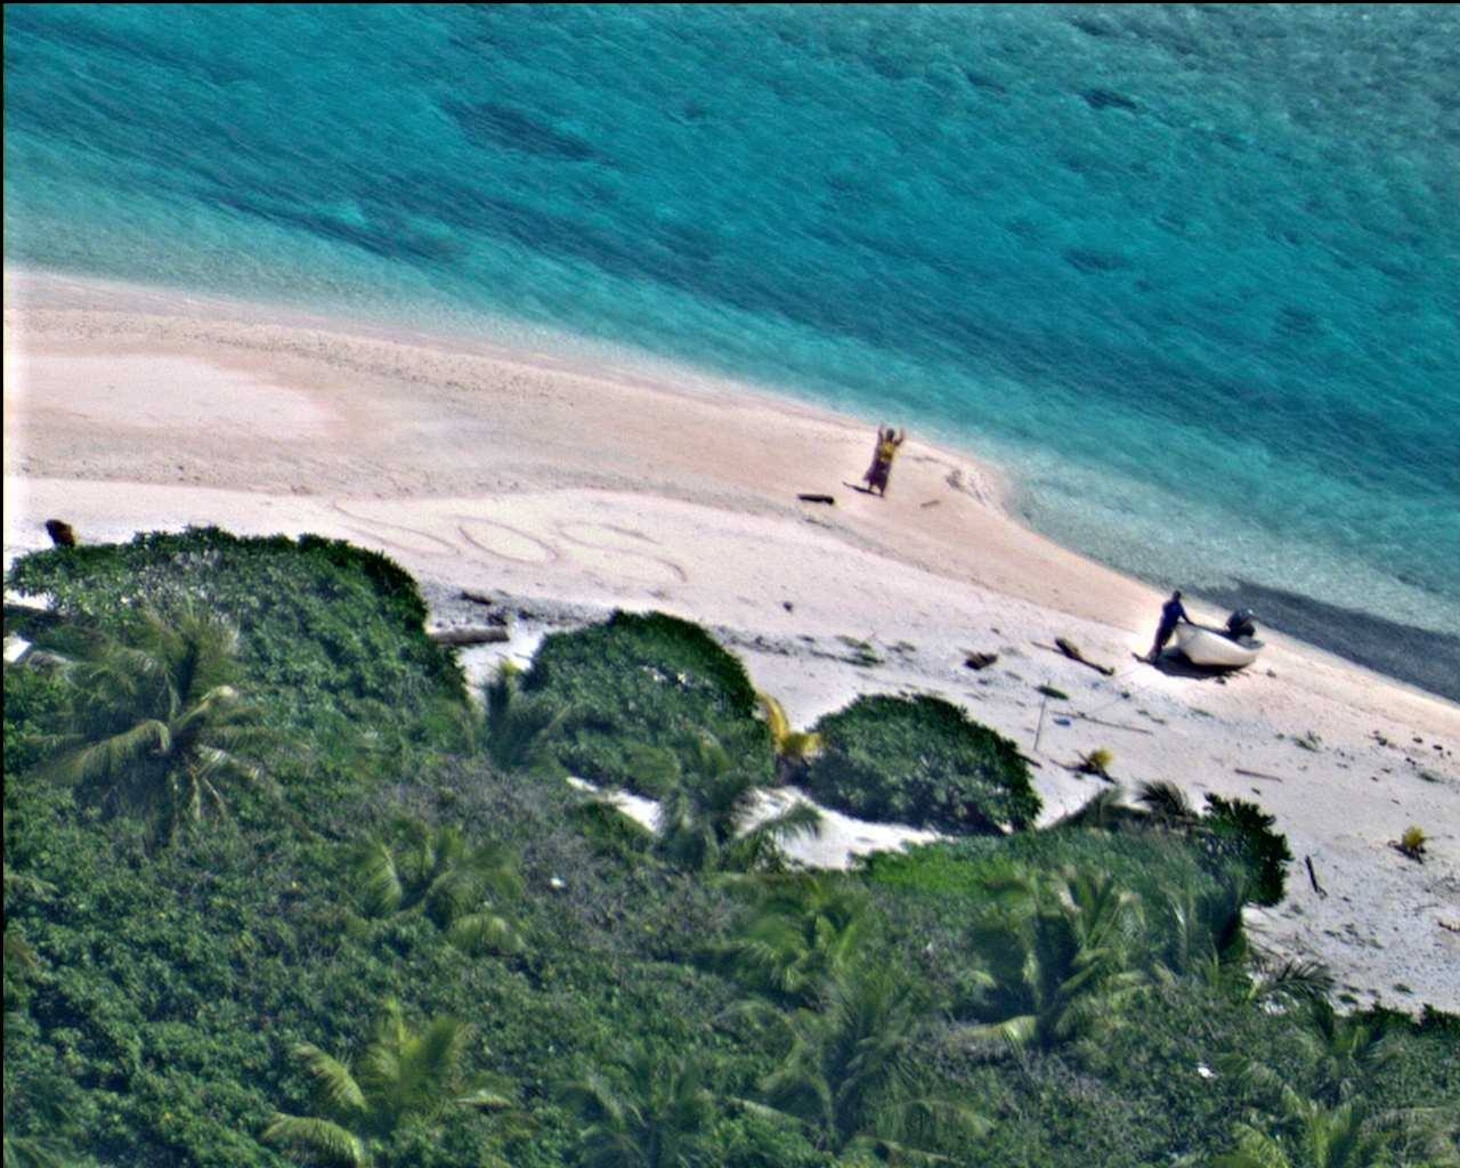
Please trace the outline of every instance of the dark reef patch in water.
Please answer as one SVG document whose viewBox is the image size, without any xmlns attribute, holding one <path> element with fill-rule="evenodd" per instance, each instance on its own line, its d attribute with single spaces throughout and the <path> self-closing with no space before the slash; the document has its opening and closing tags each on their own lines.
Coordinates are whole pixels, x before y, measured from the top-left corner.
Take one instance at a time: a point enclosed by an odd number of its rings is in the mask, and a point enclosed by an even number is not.
<svg viewBox="0 0 1460 1168">
<path fill-rule="evenodd" d="M 1081 272 L 1090 273 L 1115 271 L 1132 267 L 1131 261 L 1119 253 L 1101 250 L 1084 248 L 1070 248 L 1063 251 L 1062 255 L 1066 262 Z"/>
<path fill-rule="evenodd" d="M 1134 113 L 1140 111 L 1140 106 L 1135 100 L 1115 91 L 1100 88 L 1096 88 L 1084 92 L 1082 96 L 1088 105 L 1094 110 L 1119 109 Z"/>
<path fill-rule="evenodd" d="M 1252 607 L 1259 622 L 1358 664 L 1455 701 L 1460 701 L 1460 637 L 1396 622 L 1361 611 L 1341 607 L 1238 578 L 1230 588 L 1201 588 L 1201 596 L 1226 608 Z"/>
<path fill-rule="evenodd" d="M 509 149 L 537 156 L 573 161 L 602 160 L 599 152 L 583 139 L 560 130 L 511 107 L 491 102 L 472 103 L 448 100 L 442 107 L 474 145 Z"/>
</svg>

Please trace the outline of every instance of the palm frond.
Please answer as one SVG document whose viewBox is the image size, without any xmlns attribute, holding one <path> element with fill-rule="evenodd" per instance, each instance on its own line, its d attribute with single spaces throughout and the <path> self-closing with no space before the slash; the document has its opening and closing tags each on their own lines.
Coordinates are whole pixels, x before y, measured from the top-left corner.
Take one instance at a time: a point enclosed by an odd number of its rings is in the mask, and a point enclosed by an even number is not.
<svg viewBox="0 0 1460 1168">
<path fill-rule="evenodd" d="M 493 954 L 504 955 L 521 952 L 524 941 L 505 917 L 487 912 L 464 915 L 452 923 L 446 933 L 447 940 L 454 946 L 471 955 Z"/>
<path fill-rule="evenodd" d="M 328 1120 L 276 1114 L 262 1136 L 263 1142 L 285 1148 L 296 1154 L 349 1168 L 366 1168 L 370 1160 L 365 1144 L 361 1139 L 343 1127 Z"/>
<path fill-rule="evenodd" d="M 149 719 L 123 731 L 62 756 L 48 772 L 55 778 L 69 786 L 112 778 L 136 761 L 150 753 L 164 755 L 172 749 L 172 734 L 164 722 Z"/>
<path fill-rule="evenodd" d="M 341 1117 L 365 1113 L 368 1108 L 365 1094 L 348 1066 L 312 1044 L 304 1043 L 295 1048 L 295 1056 L 302 1061 L 313 1082 L 317 1100 L 324 1109 Z"/>
<path fill-rule="evenodd" d="M 1194 824 L 1199 817 L 1183 791 L 1168 779 L 1139 783 L 1135 801 L 1145 808 L 1156 822 L 1170 827 L 1185 827 Z"/>
<path fill-rule="evenodd" d="M 1082 805 L 1053 823 L 1046 830 L 1085 828 L 1110 830 L 1131 817 L 1132 811 L 1123 801 L 1123 795 L 1119 788 L 1105 787 L 1098 791 Z"/>
<path fill-rule="evenodd" d="M 404 890 L 393 852 L 383 840 L 371 839 L 357 846 L 353 851 L 349 864 L 357 895 L 367 915 L 379 917 L 390 914 L 399 908 L 404 898 Z"/>
</svg>

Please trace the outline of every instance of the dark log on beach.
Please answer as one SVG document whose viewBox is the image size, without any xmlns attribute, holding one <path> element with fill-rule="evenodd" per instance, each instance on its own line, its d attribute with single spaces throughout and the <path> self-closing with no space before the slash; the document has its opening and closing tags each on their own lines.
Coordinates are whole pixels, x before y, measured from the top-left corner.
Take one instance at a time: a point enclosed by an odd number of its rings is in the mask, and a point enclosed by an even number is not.
<svg viewBox="0 0 1460 1168">
<path fill-rule="evenodd" d="M 998 661 L 998 654 L 983 652 L 975 653 L 966 653 L 965 667 L 975 670 L 983 670 Z"/>
<path fill-rule="evenodd" d="M 1235 773 L 1241 775 L 1280 783 L 1284 780 L 1277 776 L 1244 768 L 1234 768 Z"/>
<path fill-rule="evenodd" d="M 492 606 L 497 603 L 493 598 L 482 593 L 475 592 L 464 588 L 460 593 L 461 598 L 468 601 L 486 606 Z"/>
<path fill-rule="evenodd" d="M 56 519 L 50 519 L 45 522 L 45 528 L 54 546 L 71 548 L 77 546 L 77 539 L 73 528 L 63 521 Z"/>
<path fill-rule="evenodd" d="M 435 644 L 449 646 L 465 646 L 507 642 L 510 638 L 510 632 L 504 627 L 495 625 L 490 627 L 461 627 L 428 631 L 428 636 Z"/>
<path fill-rule="evenodd" d="M 1079 648 L 1066 638 L 1057 636 L 1055 643 L 1058 651 L 1068 658 L 1095 670 L 1105 676 L 1112 676 L 1115 672 L 1113 667 L 1105 666 L 1092 661 L 1085 657 Z"/>
<path fill-rule="evenodd" d="M 823 494 L 801 493 L 796 497 L 802 501 L 830 505 L 835 505 L 835 500 L 834 496 Z"/>
</svg>

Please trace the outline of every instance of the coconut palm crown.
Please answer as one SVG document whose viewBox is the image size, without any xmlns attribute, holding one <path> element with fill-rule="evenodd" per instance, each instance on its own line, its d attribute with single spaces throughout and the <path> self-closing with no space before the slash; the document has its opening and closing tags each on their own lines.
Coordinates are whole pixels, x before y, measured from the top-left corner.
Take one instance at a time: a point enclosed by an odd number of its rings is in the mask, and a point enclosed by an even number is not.
<svg viewBox="0 0 1460 1168">
<path fill-rule="evenodd" d="M 398 1001 L 388 1001 L 373 1039 L 353 1066 L 308 1043 L 298 1045 L 293 1052 L 312 1081 L 315 1116 L 303 1117 L 277 1113 L 264 1132 L 262 1141 L 280 1147 L 305 1162 L 362 1168 L 378 1163 L 388 1151 L 393 1137 L 408 1127 L 434 1128 L 456 1109 L 497 1110 L 512 1105 L 506 1094 L 467 1079 L 464 1066 L 474 1032 L 470 1026 L 448 1017 L 436 1017 L 417 1032 L 407 1024 Z"/>
<path fill-rule="evenodd" d="M 171 620 L 152 612 L 143 613 L 140 624 L 123 638 L 94 638 L 65 669 L 75 685 L 71 719 L 73 729 L 50 773 L 95 795 L 109 812 L 140 811 L 155 814 L 167 829 L 228 810 L 225 795 L 230 785 L 264 783 L 263 769 L 247 756 L 265 743 L 257 712 L 240 691 L 238 630 L 217 616 L 187 609 Z"/>
</svg>

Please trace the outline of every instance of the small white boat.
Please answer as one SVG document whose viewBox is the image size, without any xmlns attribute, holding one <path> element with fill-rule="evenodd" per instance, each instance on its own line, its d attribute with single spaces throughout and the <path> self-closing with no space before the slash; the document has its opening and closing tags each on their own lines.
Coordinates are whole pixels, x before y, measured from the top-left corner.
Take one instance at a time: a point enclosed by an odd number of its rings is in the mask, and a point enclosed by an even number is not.
<svg viewBox="0 0 1460 1168">
<path fill-rule="evenodd" d="M 1209 668 L 1236 669 L 1244 667 L 1256 660 L 1264 643 L 1250 638 L 1235 640 L 1221 631 L 1187 623 L 1177 625 L 1175 636 L 1178 648 L 1193 664 Z"/>
</svg>

